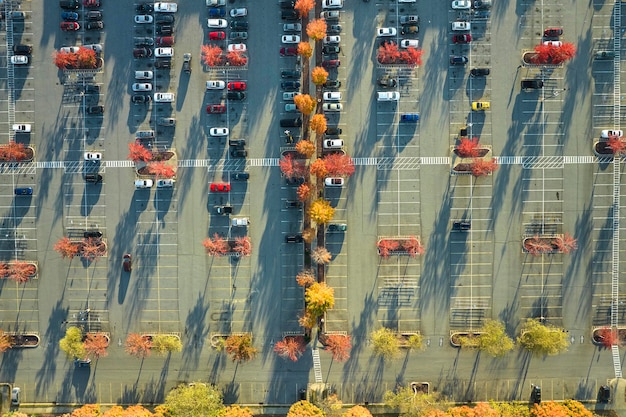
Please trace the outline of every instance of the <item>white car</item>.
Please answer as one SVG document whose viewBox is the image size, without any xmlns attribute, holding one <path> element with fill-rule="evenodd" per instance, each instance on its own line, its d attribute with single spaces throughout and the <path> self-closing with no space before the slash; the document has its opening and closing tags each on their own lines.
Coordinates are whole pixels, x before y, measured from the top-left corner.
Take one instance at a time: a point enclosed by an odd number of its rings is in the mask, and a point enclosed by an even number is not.
<svg viewBox="0 0 626 417">
<path fill-rule="evenodd" d="M 11 56 L 10 60 L 11 64 L 18 65 L 26 65 L 29 63 L 29 59 L 28 56 L 14 55 L 15 56 Z"/>
<path fill-rule="evenodd" d="M 335 9 L 342 8 L 343 6 L 343 0 L 322 0 L 322 8 L 325 9 Z"/>
<path fill-rule="evenodd" d="M 159 179 L 158 181 L 157 179 L 156 186 L 158 188 L 169 188 L 174 186 L 175 180 L 173 179 Z"/>
<path fill-rule="evenodd" d="M 226 85 L 225 81 L 219 80 L 208 80 L 210 81 L 206 81 L 206 89 L 209 90 L 221 90 L 225 89 Z"/>
<path fill-rule="evenodd" d="M 218 7 L 225 6 L 226 4 L 226 0 L 206 0 L 206 6 L 209 7 Z"/>
<path fill-rule="evenodd" d="M 79 51 L 80 47 L 78 46 L 71 46 L 69 47 L 62 47 L 58 50 L 61 52 L 68 53 L 76 53 Z"/>
<path fill-rule="evenodd" d="M 324 11 L 320 13 L 320 17 L 321 19 L 330 20 L 338 20 L 340 17 L 340 12 L 337 10 L 332 10 L 328 11 Z"/>
<path fill-rule="evenodd" d="M 340 43 L 341 41 L 341 37 L 338 35 L 334 35 L 330 36 L 327 36 L 323 38 L 323 42 L 324 44 L 335 43 Z"/>
<path fill-rule="evenodd" d="M 224 19 L 208 19 L 208 27 L 211 28 L 226 28 L 228 25 L 227 21 Z"/>
<path fill-rule="evenodd" d="M 96 152 L 85 152 L 84 155 L 84 160 L 87 161 L 91 161 L 96 162 L 101 161 L 102 157 L 102 153 Z"/>
<path fill-rule="evenodd" d="M 27 133 L 31 132 L 32 128 L 31 124 L 13 124 L 12 126 L 12 130 L 17 133 Z"/>
<path fill-rule="evenodd" d="M 543 45 L 548 45 L 556 47 L 561 47 L 563 43 L 561 42 L 563 41 L 550 40 L 549 41 L 545 41 L 544 40 Z"/>
<path fill-rule="evenodd" d="M 148 24 L 153 22 L 153 17 L 150 15 L 136 15 L 134 19 L 136 24 Z"/>
<path fill-rule="evenodd" d="M 324 179 L 325 186 L 332 187 L 342 187 L 344 183 L 344 179 L 340 177 L 329 177 Z"/>
<path fill-rule="evenodd" d="M 245 44 L 241 43 L 237 44 L 229 44 L 228 47 L 228 51 L 231 52 L 245 52 L 247 49 Z"/>
<path fill-rule="evenodd" d="M 398 101 L 400 97 L 400 93 L 396 91 L 391 91 L 393 92 L 377 92 L 377 101 Z"/>
<path fill-rule="evenodd" d="M 175 94 L 173 93 L 168 92 L 164 93 L 155 93 L 154 96 L 154 102 L 161 103 L 167 103 L 174 102 L 175 98 Z"/>
<path fill-rule="evenodd" d="M 165 47 L 163 48 L 155 48 L 154 51 L 154 56 L 157 57 L 173 57 L 174 53 L 174 49 L 170 47 Z"/>
<path fill-rule="evenodd" d="M 602 130 L 601 133 L 600 137 L 604 139 L 607 139 L 611 137 L 616 137 L 620 138 L 623 137 L 623 131 L 621 130 Z"/>
<path fill-rule="evenodd" d="M 153 77 L 153 72 L 151 71 L 135 71 L 135 79 L 140 80 L 151 80 Z"/>
<path fill-rule="evenodd" d="M 342 97 L 341 92 L 336 91 L 332 91 L 330 92 L 324 92 L 323 97 L 324 100 L 327 101 L 340 101 Z"/>
<path fill-rule="evenodd" d="M 209 132 L 210 136 L 214 137 L 223 136 L 227 136 L 229 133 L 229 129 L 227 128 L 211 128 Z"/>
<path fill-rule="evenodd" d="M 299 43 L 301 39 L 299 35 L 283 35 L 282 38 L 282 43 L 288 44 Z"/>
<path fill-rule="evenodd" d="M 298 92 L 284 92 L 283 95 L 283 100 L 288 101 L 293 101 L 295 96 L 299 94 Z"/>
<path fill-rule="evenodd" d="M 235 9 L 231 9 L 230 12 L 230 16 L 234 18 L 237 17 L 242 17 L 247 16 L 247 8 L 237 8 Z"/>
<path fill-rule="evenodd" d="M 177 12 L 177 4 L 175 3 L 163 2 L 157 2 L 155 3 L 154 4 L 154 12 L 169 13 L 173 13 Z"/>
<path fill-rule="evenodd" d="M 295 104 L 291 103 L 286 103 L 284 107 L 285 108 L 285 112 L 293 112 L 297 111 L 297 108 Z"/>
<path fill-rule="evenodd" d="M 377 29 L 377 36 L 381 37 L 394 36 L 395 36 L 397 32 L 396 28 L 390 27 L 383 27 Z"/>
<path fill-rule="evenodd" d="M 150 83 L 134 83 L 132 86 L 132 90 L 135 92 L 147 91 L 151 91 L 152 89 L 152 84 Z"/>
<path fill-rule="evenodd" d="M 323 141 L 323 148 L 326 149 L 339 149 L 343 148 L 344 144 L 343 140 L 339 139 L 328 139 Z"/>
<path fill-rule="evenodd" d="M 82 48 L 83 47 L 94 50 L 97 53 L 101 53 L 103 50 L 103 48 L 102 44 L 89 44 L 85 45 L 82 45 Z"/>
<path fill-rule="evenodd" d="M 287 23 L 283 24 L 283 30 L 286 32 L 294 31 L 295 32 L 300 32 L 302 29 L 302 25 L 299 23 Z"/>
<path fill-rule="evenodd" d="M 323 109 L 323 111 L 330 112 L 338 112 L 342 110 L 343 108 L 342 104 L 338 103 L 324 103 L 322 107 Z"/>
<path fill-rule="evenodd" d="M 453 0 L 451 4 L 452 9 L 459 10 L 466 10 L 471 8 L 471 1 L 469 0 Z"/>
<path fill-rule="evenodd" d="M 452 23 L 452 30 L 455 31 L 469 31 L 471 28 L 470 22 L 462 21 L 457 21 Z"/>
<path fill-rule="evenodd" d="M 242 217 L 238 218 L 232 218 L 231 221 L 231 225 L 237 227 L 244 227 L 249 225 L 250 223 L 249 218 L 245 217 Z"/>
<path fill-rule="evenodd" d="M 400 46 L 403 48 L 407 48 L 411 47 L 417 49 L 419 45 L 419 40 L 415 39 L 403 39 L 402 41 L 401 39 Z"/>
<path fill-rule="evenodd" d="M 135 183 L 135 187 L 139 189 L 151 188 L 153 185 L 153 180 L 149 179 L 136 179 L 134 185 Z"/>
</svg>

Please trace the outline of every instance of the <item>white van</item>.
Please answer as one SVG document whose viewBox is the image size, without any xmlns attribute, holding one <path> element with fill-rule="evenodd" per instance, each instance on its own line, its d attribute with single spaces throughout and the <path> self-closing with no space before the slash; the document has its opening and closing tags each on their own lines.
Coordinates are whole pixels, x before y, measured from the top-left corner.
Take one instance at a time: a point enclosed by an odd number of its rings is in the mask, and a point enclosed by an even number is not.
<svg viewBox="0 0 626 417">
<path fill-rule="evenodd" d="M 154 102 L 163 103 L 174 102 L 175 98 L 175 97 L 174 93 L 168 93 L 155 93 L 154 96 Z"/>
<path fill-rule="evenodd" d="M 31 132 L 32 128 L 31 124 L 13 124 L 12 126 L 12 130 L 17 133 L 27 133 Z"/>
<path fill-rule="evenodd" d="M 400 93 L 396 91 L 392 92 L 378 92 L 377 95 L 377 101 L 398 101 L 400 97 Z"/>
</svg>

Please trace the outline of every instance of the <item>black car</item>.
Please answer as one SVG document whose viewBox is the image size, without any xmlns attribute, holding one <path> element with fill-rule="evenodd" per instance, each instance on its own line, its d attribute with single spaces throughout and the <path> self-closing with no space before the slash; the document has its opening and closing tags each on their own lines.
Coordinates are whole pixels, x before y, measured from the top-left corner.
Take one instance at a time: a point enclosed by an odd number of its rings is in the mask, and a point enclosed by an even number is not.
<svg viewBox="0 0 626 417">
<path fill-rule="evenodd" d="M 85 175 L 85 181 L 89 183 L 92 183 L 97 184 L 103 180 L 103 179 L 102 175 L 91 173 Z"/>
<path fill-rule="evenodd" d="M 341 25 L 336 24 L 334 25 L 328 25 L 327 28 L 327 34 L 338 34 L 342 32 L 342 28 Z"/>
<path fill-rule="evenodd" d="M 328 55 L 333 54 L 339 54 L 341 50 L 340 46 L 336 45 L 324 45 L 322 49 L 322 54 Z"/>
<path fill-rule="evenodd" d="M 171 14 L 165 14 L 159 13 L 161 14 L 157 14 L 154 20 L 157 24 L 170 23 L 174 23 L 175 17 Z"/>
<path fill-rule="evenodd" d="M 467 56 L 450 56 L 450 64 L 453 65 L 465 65 L 468 63 L 468 59 Z"/>
<path fill-rule="evenodd" d="M 486 76 L 490 74 L 490 69 L 488 68 L 474 68 L 470 71 L 470 75 L 475 77 L 480 76 Z"/>
<path fill-rule="evenodd" d="M 472 5 L 474 9 L 487 9 L 491 8 L 491 0 L 474 0 Z"/>
<path fill-rule="evenodd" d="M 297 3 L 293 0 L 281 0 L 279 4 L 281 9 L 294 9 L 295 7 L 295 3 Z"/>
<path fill-rule="evenodd" d="M 153 4 L 149 3 L 144 3 L 146 4 L 138 4 L 136 7 L 136 9 L 137 13 L 144 14 L 148 14 L 153 12 L 154 8 L 153 9 Z"/>
<path fill-rule="evenodd" d="M 104 106 L 100 105 L 97 105 L 93 106 L 88 106 L 86 109 L 87 114 L 103 114 L 104 112 Z"/>
<path fill-rule="evenodd" d="M 232 178 L 235 180 L 243 181 L 249 179 L 249 173 L 247 172 L 237 172 L 232 175 Z"/>
<path fill-rule="evenodd" d="M 88 30 L 99 30 L 104 28 L 104 26 L 102 21 L 90 21 L 85 24 L 85 29 Z"/>
<path fill-rule="evenodd" d="M 135 48 L 133 51 L 133 56 L 136 58 L 151 57 L 153 53 L 151 49 L 147 48 L 143 47 L 145 48 Z"/>
<path fill-rule="evenodd" d="M 339 135 L 342 133 L 342 129 L 337 127 L 328 127 L 325 132 L 326 135 L 329 135 L 334 136 Z"/>
<path fill-rule="evenodd" d="M 327 228 L 327 231 L 332 232 L 343 232 L 347 231 L 347 225 L 345 224 L 329 224 Z"/>
<path fill-rule="evenodd" d="M 540 404 L 542 400 L 541 395 L 541 387 L 539 386 L 533 385 L 532 387 L 531 396 L 532 402 L 535 404 Z"/>
<path fill-rule="evenodd" d="M 233 158 L 243 158 L 247 157 L 247 152 L 245 149 L 233 148 L 235 149 L 231 149 L 230 154 Z"/>
<path fill-rule="evenodd" d="M 89 20 L 102 20 L 102 13 L 99 11 L 90 11 L 86 13 L 86 18 Z"/>
<path fill-rule="evenodd" d="M 397 82 L 395 78 L 386 77 L 382 77 L 378 79 L 378 84 L 383 87 L 389 88 L 393 88 L 397 86 Z"/>
<path fill-rule="evenodd" d="M 171 60 L 165 59 L 158 59 L 157 61 L 156 59 L 154 66 L 158 69 L 167 69 L 171 68 Z"/>
<path fill-rule="evenodd" d="M 298 80 L 301 76 L 301 72 L 296 70 L 283 70 L 281 73 L 281 78 L 298 78 Z"/>
<path fill-rule="evenodd" d="M 301 177 L 288 177 L 287 176 L 286 181 L 288 185 L 293 185 L 298 186 L 305 183 L 305 178 Z"/>
<path fill-rule="evenodd" d="M 291 235 L 286 235 L 285 238 L 285 242 L 288 243 L 299 243 L 303 242 L 303 238 L 301 234 L 293 234 Z"/>
<path fill-rule="evenodd" d="M 341 81 L 337 80 L 328 80 L 323 84 L 323 88 L 332 89 L 340 88 L 341 86 Z"/>
<path fill-rule="evenodd" d="M 150 102 L 151 100 L 151 96 L 149 95 L 138 94 L 134 94 L 131 99 L 132 103 L 137 104 L 146 104 Z"/>
<path fill-rule="evenodd" d="M 84 234 L 84 238 L 100 238 L 102 237 L 102 233 L 100 231 L 96 230 L 86 230 L 88 231 L 84 231 L 83 236 Z"/>
<path fill-rule="evenodd" d="M 280 127 L 298 127 L 302 126 L 302 119 L 300 118 L 297 118 L 293 119 L 281 119 L 280 122 Z"/>
<path fill-rule="evenodd" d="M 488 19 L 490 16 L 490 11 L 488 10 L 475 10 L 473 16 L 474 19 Z"/>
<path fill-rule="evenodd" d="M 171 35 L 173 32 L 173 27 L 170 25 L 157 25 L 156 32 L 161 35 Z"/>
<path fill-rule="evenodd" d="M 285 90 L 295 90 L 299 89 L 301 85 L 300 82 L 296 81 L 284 81 L 282 82 L 281 83 L 281 88 Z"/>
<path fill-rule="evenodd" d="M 69 10 L 75 10 L 80 8 L 80 1 L 78 0 L 60 0 L 59 4 L 62 9 Z"/>
<path fill-rule="evenodd" d="M 230 28 L 234 30 L 247 30 L 248 28 L 248 23 L 247 21 L 233 20 L 230 24 Z"/>
<path fill-rule="evenodd" d="M 227 99 L 230 100 L 243 100 L 246 98 L 246 94 L 244 92 L 238 91 L 229 91 L 227 94 Z"/>
<path fill-rule="evenodd" d="M 544 85 L 542 80 L 534 79 L 529 79 L 525 80 L 521 80 L 521 88 L 524 90 L 536 89 L 540 89 L 543 88 L 543 84 Z"/>
<path fill-rule="evenodd" d="M 403 26 L 401 30 L 401 34 L 403 35 L 408 34 L 414 34 L 419 32 L 419 27 L 416 25 L 411 25 L 407 26 Z"/>
<path fill-rule="evenodd" d="M 598 402 L 603 403 L 608 403 L 610 400 L 610 387 L 606 385 L 602 385 L 599 390 L 598 397 Z"/>
<path fill-rule="evenodd" d="M 287 200 L 285 204 L 285 207 L 288 208 L 301 208 L 302 206 L 302 202 L 295 200 Z"/>
<path fill-rule="evenodd" d="M 294 10 L 282 10 L 281 13 L 281 19 L 286 20 L 295 20 L 299 19 L 299 13 Z"/>
<path fill-rule="evenodd" d="M 32 45 L 18 44 L 13 46 L 13 51 L 15 54 L 22 55 L 30 55 L 32 52 Z"/>
<path fill-rule="evenodd" d="M 458 231 L 467 231 L 471 229 L 471 222 L 467 221 L 454 221 L 453 224 L 453 230 Z"/>
<path fill-rule="evenodd" d="M 241 148 L 245 147 L 246 143 L 245 139 L 229 139 L 228 144 L 232 147 L 237 147 Z"/>
<path fill-rule="evenodd" d="M 135 37 L 134 39 L 134 43 L 135 47 L 149 46 L 153 46 L 154 44 L 154 39 L 150 37 Z"/>
<path fill-rule="evenodd" d="M 99 94 L 100 92 L 100 86 L 95 84 L 87 84 L 89 85 L 85 85 L 83 90 L 85 94 Z"/>
</svg>

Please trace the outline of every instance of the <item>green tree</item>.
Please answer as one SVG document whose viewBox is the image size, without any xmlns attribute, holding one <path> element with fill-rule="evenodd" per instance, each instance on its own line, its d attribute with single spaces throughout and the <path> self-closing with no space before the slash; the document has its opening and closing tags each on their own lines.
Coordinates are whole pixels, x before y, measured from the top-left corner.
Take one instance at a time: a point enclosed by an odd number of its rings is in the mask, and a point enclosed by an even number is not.
<svg viewBox="0 0 626 417">
<path fill-rule="evenodd" d="M 513 341 L 506 333 L 504 324 L 498 321 L 487 319 L 480 330 L 481 334 L 477 337 L 477 347 L 481 350 L 494 357 L 502 356 L 514 348 Z"/>
<path fill-rule="evenodd" d="M 383 397 L 383 401 L 386 406 L 394 409 L 400 412 L 400 415 L 404 417 L 417 417 L 432 409 L 438 409 L 442 404 L 440 403 L 441 399 L 438 393 L 430 394 L 426 394 L 422 392 L 415 393 L 411 387 L 407 386 L 399 389 L 395 392 L 387 391 Z M 438 414 L 432 414 L 436 416 Z"/>
<path fill-rule="evenodd" d="M 399 342 L 395 333 L 390 329 L 383 327 L 371 333 L 371 340 L 373 347 L 374 353 L 384 359 L 391 359 L 399 354 Z"/>
<path fill-rule="evenodd" d="M 167 396 L 164 403 L 164 408 L 168 411 L 164 414 L 176 417 L 221 417 L 224 411 L 222 392 L 209 385 L 201 383 L 196 383 L 191 385 L 182 384 L 171 391 Z"/>
<path fill-rule="evenodd" d="M 86 355 L 86 351 L 82 340 L 83 336 L 81 329 L 77 327 L 67 327 L 65 337 L 60 340 L 59 345 L 61 349 L 65 352 L 70 359 L 83 359 Z"/>
<path fill-rule="evenodd" d="M 160 334 L 152 337 L 152 349 L 159 354 L 162 354 L 174 352 L 178 352 L 182 351 L 182 344 L 179 338 L 175 336 L 171 335 L 166 335 Z"/>
<path fill-rule="evenodd" d="M 549 325 L 545 325 L 534 319 L 527 319 L 522 328 L 521 335 L 516 340 L 525 348 L 534 354 L 539 355 L 554 355 L 566 351 L 568 345 L 567 334 L 563 329 Z"/>
<path fill-rule="evenodd" d="M 293 404 L 290 408 L 288 412 L 287 417 L 324 417 L 324 414 L 322 410 L 313 404 L 305 400 L 301 400 Z"/>
<path fill-rule="evenodd" d="M 306 310 L 314 316 L 320 316 L 326 312 L 326 311 L 334 306 L 334 289 L 326 285 L 326 283 L 315 283 L 308 287 L 305 291 Z"/>
</svg>

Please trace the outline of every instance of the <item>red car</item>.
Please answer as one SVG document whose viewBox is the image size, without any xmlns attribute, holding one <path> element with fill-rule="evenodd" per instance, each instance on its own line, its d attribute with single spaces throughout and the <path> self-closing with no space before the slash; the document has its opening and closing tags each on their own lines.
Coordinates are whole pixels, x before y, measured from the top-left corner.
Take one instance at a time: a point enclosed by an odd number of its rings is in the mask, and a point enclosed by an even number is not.
<svg viewBox="0 0 626 417">
<path fill-rule="evenodd" d="M 563 29 L 561 28 L 549 28 L 544 31 L 544 37 L 558 37 L 562 35 L 563 33 Z"/>
<path fill-rule="evenodd" d="M 162 37 L 157 37 L 156 40 L 156 44 L 159 46 L 170 46 L 174 45 L 174 37 L 172 36 L 164 36 Z"/>
<path fill-rule="evenodd" d="M 131 272 L 132 270 L 132 258 L 131 254 L 127 254 L 129 253 L 123 255 L 123 268 L 125 272 Z"/>
<path fill-rule="evenodd" d="M 458 35 L 453 35 L 452 39 L 453 43 L 458 44 L 466 44 L 471 42 L 472 38 L 470 34 L 456 34 Z"/>
<path fill-rule="evenodd" d="M 228 88 L 228 90 L 235 91 L 242 91 L 246 90 L 247 86 L 245 82 L 239 81 L 235 82 L 229 82 L 227 86 Z"/>
<path fill-rule="evenodd" d="M 229 192 L 231 188 L 229 183 L 211 183 L 210 188 L 211 192 Z"/>
<path fill-rule="evenodd" d="M 212 114 L 216 114 L 225 113 L 226 111 L 226 106 L 222 104 L 209 104 L 206 109 L 207 113 Z"/>
<path fill-rule="evenodd" d="M 80 29 L 80 25 L 76 22 L 61 22 L 60 26 L 61 30 L 66 31 L 76 31 Z"/>
<path fill-rule="evenodd" d="M 84 0 L 83 2 L 83 6 L 93 8 L 102 6 L 100 0 Z"/>
<path fill-rule="evenodd" d="M 340 66 L 340 60 L 336 59 L 337 60 L 327 60 L 322 62 L 322 66 L 325 68 L 336 68 Z"/>
<path fill-rule="evenodd" d="M 209 33 L 209 39 L 212 40 L 224 40 L 226 37 L 226 35 L 224 31 L 214 31 Z"/>
<path fill-rule="evenodd" d="M 281 47 L 280 50 L 280 55 L 283 56 L 293 56 L 297 55 L 297 48 L 291 47 Z"/>
</svg>

